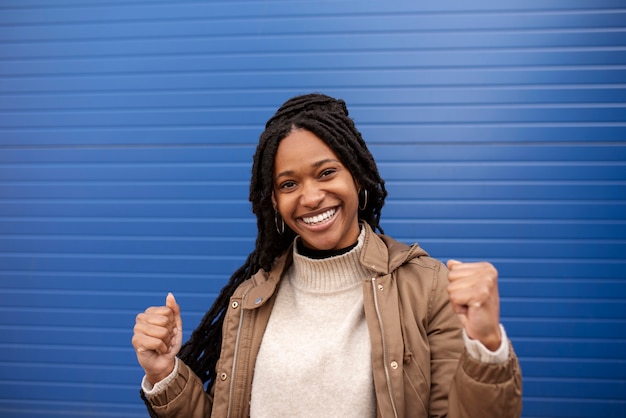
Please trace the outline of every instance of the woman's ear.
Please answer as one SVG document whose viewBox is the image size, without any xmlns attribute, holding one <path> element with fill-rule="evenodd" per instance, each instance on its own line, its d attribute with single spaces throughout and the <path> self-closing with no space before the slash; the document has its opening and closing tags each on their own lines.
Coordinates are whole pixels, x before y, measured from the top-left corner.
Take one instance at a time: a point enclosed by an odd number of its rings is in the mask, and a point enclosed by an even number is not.
<svg viewBox="0 0 626 418">
<path fill-rule="evenodd" d="M 272 190 L 271 199 L 274 210 L 278 212 L 277 204 L 277 200 L 276 200 L 274 192 Z"/>
<path fill-rule="evenodd" d="M 360 191 L 362 188 L 362 187 L 359 181 L 353 176 L 354 181 L 357 191 L 357 193 L 360 193 Z"/>
</svg>

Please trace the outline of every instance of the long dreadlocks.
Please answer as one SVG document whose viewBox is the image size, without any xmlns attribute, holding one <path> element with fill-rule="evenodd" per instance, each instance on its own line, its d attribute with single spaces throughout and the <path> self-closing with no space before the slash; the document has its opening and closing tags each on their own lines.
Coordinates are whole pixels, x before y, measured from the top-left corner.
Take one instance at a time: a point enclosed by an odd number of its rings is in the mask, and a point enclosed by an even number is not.
<svg viewBox="0 0 626 418">
<path fill-rule="evenodd" d="M 200 378 L 209 391 L 216 378 L 216 365 L 221 349 L 223 323 L 229 301 L 236 288 L 260 269 L 269 271 L 274 260 L 286 250 L 295 238 L 295 234 L 286 226 L 283 234 L 278 233 L 275 226 L 275 213 L 272 203 L 274 160 L 279 143 L 295 129 L 303 129 L 311 132 L 324 141 L 337 155 L 353 176 L 357 183 L 368 192 L 367 204 L 363 210 L 359 209 L 359 219 L 367 223 L 375 230 L 383 231 L 379 224 L 382 209 L 387 192 L 374 160 L 348 112 L 345 102 L 322 94 L 308 94 L 295 97 L 285 102 L 267 122 L 258 144 L 253 161 L 249 198 L 253 212 L 256 216 L 258 233 L 254 250 L 239 269 L 235 271 L 187 342 L 182 346 L 179 356 Z"/>
</svg>

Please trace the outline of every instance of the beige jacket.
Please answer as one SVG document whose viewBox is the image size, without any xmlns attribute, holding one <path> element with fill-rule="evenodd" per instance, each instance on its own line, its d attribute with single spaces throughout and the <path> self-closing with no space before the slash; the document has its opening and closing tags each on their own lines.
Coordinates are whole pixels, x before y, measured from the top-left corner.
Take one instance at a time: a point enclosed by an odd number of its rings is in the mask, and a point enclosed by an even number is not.
<svg viewBox="0 0 626 418">
<path fill-rule="evenodd" d="M 375 390 L 379 417 L 407 417 L 494 418 L 517 417 L 521 416 L 521 372 L 512 346 L 509 358 L 504 364 L 483 364 L 468 356 L 464 348 L 460 323 L 450 306 L 447 291 L 447 271 L 440 261 L 430 258 L 418 245 L 408 246 L 385 236 L 375 234 L 366 224 L 366 235 L 360 261 L 375 274 L 363 284 L 365 314 L 371 340 Z M 291 249 L 277 260 L 270 272 L 260 271 L 238 288 L 231 299 L 224 324 L 221 357 L 217 365 L 217 380 L 209 394 L 205 393 L 202 383 L 181 360 L 178 375 L 165 391 L 147 399 L 157 417 L 248 417 L 255 361 L 272 308 L 277 287 L 284 272 L 291 262 Z"/>
</svg>

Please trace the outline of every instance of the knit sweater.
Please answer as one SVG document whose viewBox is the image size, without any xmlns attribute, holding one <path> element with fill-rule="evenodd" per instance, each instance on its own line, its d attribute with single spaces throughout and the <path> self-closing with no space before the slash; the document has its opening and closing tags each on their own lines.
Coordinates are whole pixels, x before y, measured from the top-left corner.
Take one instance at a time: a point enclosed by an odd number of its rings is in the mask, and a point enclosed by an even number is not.
<svg viewBox="0 0 626 418">
<path fill-rule="evenodd" d="M 294 261 L 281 283 L 267 328 L 264 335 L 256 363 L 252 388 L 251 417 L 376 417 L 376 405 L 372 373 L 370 340 L 364 313 L 362 283 L 370 274 L 359 262 L 358 258 L 363 244 L 363 233 L 359 238 L 358 245 L 346 254 L 318 260 L 301 256 L 294 247 Z"/>
</svg>

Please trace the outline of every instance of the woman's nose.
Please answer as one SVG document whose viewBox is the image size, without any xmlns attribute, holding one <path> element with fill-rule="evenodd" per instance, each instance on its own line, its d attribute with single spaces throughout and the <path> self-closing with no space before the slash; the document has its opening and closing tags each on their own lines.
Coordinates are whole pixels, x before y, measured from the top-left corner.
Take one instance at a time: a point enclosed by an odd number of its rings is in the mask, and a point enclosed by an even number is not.
<svg viewBox="0 0 626 418">
<path fill-rule="evenodd" d="M 314 185 L 309 184 L 305 184 L 302 189 L 302 193 L 300 201 L 303 206 L 314 208 L 318 207 L 321 203 L 324 197 L 324 193 L 320 188 Z"/>
</svg>

